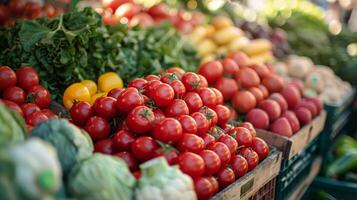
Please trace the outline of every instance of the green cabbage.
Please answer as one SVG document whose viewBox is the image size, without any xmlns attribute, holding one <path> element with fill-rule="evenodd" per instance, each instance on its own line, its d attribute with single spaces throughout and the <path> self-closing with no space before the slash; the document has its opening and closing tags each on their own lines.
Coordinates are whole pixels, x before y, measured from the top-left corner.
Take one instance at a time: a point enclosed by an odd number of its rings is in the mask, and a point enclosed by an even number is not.
<svg viewBox="0 0 357 200">
<path fill-rule="evenodd" d="M 133 196 L 133 191 L 135 184 L 135 179 L 128 169 L 126 163 L 120 159 L 112 156 L 96 153 L 89 158 L 82 161 L 74 167 L 69 176 L 67 186 L 67 190 L 72 198 L 84 200 L 130 200 Z"/>
<path fill-rule="evenodd" d="M 13 142 L 20 141 L 24 139 L 25 131 L 25 123 L 23 119 L 16 112 L 6 108 L 5 106 L 0 106 L 0 145 L 1 147 L 6 144 L 9 144 Z"/>
<path fill-rule="evenodd" d="M 93 151 L 93 144 L 90 139 L 90 138 L 86 132 L 81 130 L 74 125 L 69 123 L 66 119 L 51 119 L 44 122 L 33 128 L 31 132 L 30 131 L 30 136 L 34 136 L 39 137 L 44 140 L 52 144 L 56 148 L 63 172 L 66 175 L 76 163 L 82 160 L 91 156 Z"/>
</svg>

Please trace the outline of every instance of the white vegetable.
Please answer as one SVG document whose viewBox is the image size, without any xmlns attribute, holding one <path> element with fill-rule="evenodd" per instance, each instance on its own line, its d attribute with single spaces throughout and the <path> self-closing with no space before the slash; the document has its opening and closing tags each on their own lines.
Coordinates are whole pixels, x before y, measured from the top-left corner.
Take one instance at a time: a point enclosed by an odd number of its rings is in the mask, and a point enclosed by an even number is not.
<svg viewBox="0 0 357 200">
<path fill-rule="evenodd" d="M 313 89 L 318 92 L 322 92 L 325 88 L 325 82 L 323 78 L 320 73 L 315 72 L 311 72 L 306 78 L 305 81 L 305 85 L 308 89 L 309 88 Z"/>
<path fill-rule="evenodd" d="M 313 69 L 314 65 L 312 61 L 308 58 L 294 55 L 290 56 L 289 56 L 287 60 L 288 72 L 290 76 L 301 79 L 307 76 L 309 72 Z"/>
</svg>

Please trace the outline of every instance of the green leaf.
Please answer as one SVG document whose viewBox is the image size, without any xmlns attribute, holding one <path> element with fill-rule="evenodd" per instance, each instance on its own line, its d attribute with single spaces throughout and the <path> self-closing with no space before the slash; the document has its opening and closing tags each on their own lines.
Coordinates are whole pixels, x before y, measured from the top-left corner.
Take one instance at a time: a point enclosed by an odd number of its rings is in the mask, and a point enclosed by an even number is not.
<svg viewBox="0 0 357 200">
<path fill-rule="evenodd" d="M 19 33 L 20 40 L 24 50 L 29 51 L 32 47 L 32 46 L 38 42 L 43 38 L 47 36 L 51 31 L 50 29 L 41 25 L 35 21 L 23 21 L 22 24 L 21 29 Z"/>
</svg>

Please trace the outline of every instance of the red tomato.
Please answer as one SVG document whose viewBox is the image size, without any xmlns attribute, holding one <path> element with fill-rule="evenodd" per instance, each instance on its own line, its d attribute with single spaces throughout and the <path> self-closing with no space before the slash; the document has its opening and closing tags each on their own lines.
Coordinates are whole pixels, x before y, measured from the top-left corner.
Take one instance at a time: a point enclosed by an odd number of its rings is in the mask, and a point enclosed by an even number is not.
<svg viewBox="0 0 357 200">
<path fill-rule="evenodd" d="M 7 87 L 9 88 L 5 89 L 2 95 L 2 97 L 3 99 L 11 101 L 19 105 L 23 104 L 25 101 L 25 94 L 24 90 L 16 86 L 11 86 L 13 87 Z"/>
<path fill-rule="evenodd" d="M 224 143 L 220 142 L 215 142 L 217 143 L 210 144 L 207 148 L 215 152 L 219 157 L 221 161 L 221 165 L 224 166 L 230 162 L 231 158 L 231 153 L 229 149 Z"/>
<path fill-rule="evenodd" d="M 259 108 L 265 111 L 268 115 L 270 120 L 273 121 L 278 118 L 280 117 L 281 113 L 281 109 L 279 104 L 275 101 L 271 99 L 267 99 L 260 102 L 260 103 L 258 107 Z"/>
<path fill-rule="evenodd" d="M 17 78 L 15 73 L 10 67 L 6 66 L 1 66 L 0 69 L 0 91 L 1 91 L 12 86 L 15 86 L 17 81 Z"/>
<path fill-rule="evenodd" d="M 85 125 L 89 118 L 93 116 L 93 109 L 90 104 L 86 102 L 81 101 L 77 103 L 76 103 L 71 107 L 70 112 L 71 118 L 74 124 L 82 126 L 81 125 Z"/>
<path fill-rule="evenodd" d="M 111 97 L 100 97 L 95 101 L 94 108 L 95 114 L 100 117 L 102 117 L 108 120 L 110 120 L 117 116 L 118 115 L 118 111 L 116 109 L 116 99 L 115 99 Z"/>
<path fill-rule="evenodd" d="M 255 138 L 256 136 L 256 130 L 255 130 L 253 125 L 249 122 L 244 122 L 240 124 L 239 123 L 239 127 L 243 127 L 247 129 L 248 129 L 252 136 L 252 138 Z"/>
<path fill-rule="evenodd" d="M 184 100 L 180 99 L 175 99 L 166 107 L 165 111 L 165 115 L 168 117 L 177 117 L 183 115 L 187 115 L 189 114 L 189 110 Z"/>
<path fill-rule="evenodd" d="M 215 88 L 211 88 L 214 92 L 216 95 L 217 101 L 217 105 L 223 104 L 224 102 L 223 94 L 217 89 Z"/>
<path fill-rule="evenodd" d="M 222 60 L 221 63 L 223 67 L 223 71 L 225 75 L 227 75 L 234 76 L 237 71 L 238 73 L 239 69 L 239 68 L 237 64 L 234 60 L 229 58 L 226 58 Z"/>
<path fill-rule="evenodd" d="M 250 110 L 256 107 L 256 100 L 253 94 L 248 91 L 238 91 L 233 95 L 232 102 L 236 110 L 240 113 L 246 113 Z"/>
<path fill-rule="evenodd" d="M 25 6 L 24 13 L 28 18 L 33 19 L 38 18 L 41 13 L 41 9 L 40 5 L 36 2 L 27 2 Z"/>
<path fill-rule="evenodd" d="M 248 88 L 252 87 L 257 86 L 260 84 L 260 79 L 258 75 L 253 69 L 249 68 L 242 68 L 235 74 L 235 78 L 237 82 L 239 82 L 242 87 L 244 88 Z"/>
<path fill-rule="evenodd" d="M 167 72 L 170 73 L 174 73 L 180 81 L 182 77 L 185 72 L 182 68 L 176 67 L 172 67 L 168 69 Z"/>
<path fill-rule="evenodd" d="M 230 58 L 234 60 L 240 68 L 244 67 L 248 67 L 249 63 L 250 63 L 250 59 L 249 58 L 245 53 L 241 52 L 236 52 L 238 53 L 233 53 L 228 56 Z"/>
<path fill-rule="evenodd" d="M 258 87 L 261 91 L 263 94 L 264 99 L 268 97 L 269 96 L 269 92 L 267 88 L 263 85 L 259 85 Z"/>
<path fill-rule="evenodd" d="M 262 91 L 257 87 L 251 87 L 250 89 L 249 87 L 249 92 L 251 92 L 254 96 L 256 100 L 256 102 L 257 104 L 261 102 L 264 98 L 264 95 Z"/>
<path fill-rule="evenodd" d="M 130 111 L 126 119 L 126 123 L 129 129 L 134 132 L 139 134 L 143 134 L 150 131 L 153 127 L 155 121 L 155 117 L 154 114 L 151 109 L 145 106 L 139 106 L 134 108 L 134 109 Z"/>
<path fill-rule="evenodd" d="M 177 98 L 182 98 L 185 93 L 186 93 L 186 89 L 183 83 L 179 80 L 175 80 L 171 82 L 170 85 L 174 91 L 176 99 Z"/>
<path fill-rule="evenodd" d="M 181 152 L 187 152 L 185 151 L 196 153 L 200 153 L 204 148 L 204 140 L 200 137 L 194 134 L 186 133 L 184 133 L 179 141 L 178 140 L 177 147 L 180 151 Z"/>
<path fill-rule="evenodd" d="M 205 170 L 204 175 L 206 176 L 210 176 L 214 174 L 220 169 L 221 165 L 221 161 L 219 157 L 214 151 L 205 149 L 206 150 L 202 150 L 199 154 L 203 159 L 205 164 Z"/>
<path fill-rule="evenodd" d="M 213 189 L 213 195 L 215 195 L 219 190 L 219 186 L 218 182 L 216 178 L 212 176 L 208 176 L 210 177 L 205 177 L 211 182 Z"/>
<path fill-rule="evenodd" d="M 195 191 L 198 199 L 199 200 L 207 200 L 211 197 L 213 196 L 214 192 L 214 188 L 211 182 L 208 178 L 204 177 L 200 177 L 194 180 Z"/>
<path fill-rule="evenodd" d="M 205 133 L 203 135 L 202 133 L 200 137 L 201 137 L 204 141 L 206 147 L 211 144 L 215 143 L 215 139 L 211 134 Z"/>
<path fill-rule="evenodd" d="M 48 18 L 51 18 L 55 16 L 56 15 L 56 11 L 54 7 L 51 5 L 45 5 L 44 10 L 45 8 L 45 13 Z"/>
<path fill-rule="evenodd" d="M 148 81 L 142 78 L 137 78 L 133 80 L 128 84 L 127 88 L 128 87 L 133 87 L 138 89 L 139 90 L 143 89 L 146 85 L 148 82 Z"/>
<path fill-rule="evenodd" d="M 205 168 L 204 160 L 198 155 L 194 153 L 190 152 L 183 152 L 185 153 L 181 153 L 178 158 L 178 164 L 182 172 L 187 174 L 192 177 L 200 177 L 203 175 Z"/>
<path fill-rule="evenodd" d="M 173 118 L 165 118 L 165 119 L 158 123 L 155 127 L 153 131 L 153 137 L 158 140 L 167 143 L 175 143 L 179 141 L 182 135 L 182 129 L 181 125 L 179 121 Z"/>
<path fill-rule="evenodd" d="M 223 105 L 217 105 L 214 110 L 216 112 L 218 119 L 218 124 L 221 125 L 225 125 L 228 121 L 231 115 L 231 112 L 229 108 Z"/>
<path fill-rule="evenodd" d="M 155 121 L 154 123 L 155 125 L 162 121 L 162 120 L 166 118 L 163 112 L 159 109 L 157 109 L 153 110 L 153 112 L 155 117 Z"/>
<path fill-rule="evenodd" d="M 115 134 L 113 138 L 113 149 L 116 151 L 129 151 L 131 147 L 132 142 L 136 141 L 134 135 L 130 132 L 126 130 L 121 130 L 116 133 Z"/>
<path fill-rule="evenodd" d="M 275 74 L 271 74 L 263 79 L 262 84 L 267 88 L 270 93 L 279 92 L 283 89 L 284 84 L 283 79 L 279 76 Z"/>
<path fill-rule="evenodd" d="M 94 145 L 94 152 L 98 152 L 106 154 L 111 154 L 113 153 L 112 140 L 108 138 L 109 139 L 105 139 L 97 141 Z"/>
<path fill-rule="evenodd" d="M 224 101 L 228 101 L 231 99 L 235 92 L 237 92 L 239 89 L 239 87 L 237 83 L 234 79 L 230 78 L 223 77 L 219 79 L 218 79 L 216 83 L 215 84 L 215 88 L 216 88 L 222 93 Z"/>
<path fill-rule="evenodd" d="M 218 121 L 218 117 L 215 111 L 205 106 L 201 108 L 199 112 L 203 113 L 209 122 L 209 128 L 212 127 L 216 125 Z"/>
<path fill-rule="evenodd" d="M 136 88 L 130 87 L 129 87 L 122 92 L 117 99 L 117 104 L 116 102 L 117 109 L 120 113 L 121 112 L 127 113 L 136 107 L 144 104 L 144 100 Z"/>
<path fill-rule="evenodd" d="M 198 75 L 200 79 L 200 86 L 201 88 L 205 88 L 208 87 L 208 83 L 206 78 L 200 74 L 198 74 Z"/>
<path fill-rule="evenodd" d="M 164 19 L 168 17 L 169 13 L 169 8 L 166 4 L 162 3 L 157 3 L 159 4 L 156 4 L 151 7 L 147 10 L 147 13 L 155 19 L 157 20 L 158 19 Z"/>
<path fill-rule="evenodd" d="M 154 101 L 156 106 L 161 107 L 166 107 L 174 98 L 174 96 L 175 94 L 173 89 L 170 85 L 163 83 L 155 87 L 154 91 L 152 92 L 150 98 Z"/>
<path fill-rule="evenodd" d="M 18 15 L 22 14 L 23 10 L 24 12 L 25 6 L 25 1 L 21 0 L 11 0 L 10 2 L 9 0 L 8 7 L 10 11 L 11 11 L 13 15 Z"/>
<path fill-rule="evenodd" d="M 268 67 L 264 64 L 255 64 L 252 66 L 250 67 L 255 70 L 261 79 L 262 79 L 270 75 L 270 71 Z"/>
<path fill-rule="evenodd" d="M 259 161 L 259 157 L 257 153 L 253 150 L 251 150 L 247 148 L 243 148 L 242 150 L 241 148 L 241 152 L 243 151 L 242 155 L 244 156 L 242 157 L 245 157 L 248 163 L 248 171 L 251 171 L 252 170 L 258 165 Z"/>
<path fill-rule="evenodd" d="M 162 83 L 161 81 L 157 80 L 152 80 L 151 82 L 150 80 L 144 89 L 145 90 L 144 93 L 146 96 L 151 97 L 155 91 L 155 88 Z"/>
<path fill-rule="evenodd" d="M 5 100 L 1 100 L 0 98 L 0 103 L 2 102 L 6 107 L 15 111 L 19 114 L 19 115 L 24 116 L 24 114 L 20 107 L 18 106 L 19 105 L 11 101 L 7 100 L 3 99 Z"/>
<path fill-rule="evenodd" d="M 22 88 L 26 90 L 27 90 L 34 86 L 39 84 L 39 78 L 37 73 L 36 70 L 31 67 L 22 67 L 16 70 L 17 81 L 17 85 Z"/>
<path fill-rule="evenodd" d="M 212 89 L 208 88 L 199 88 L 197 91 L 197 92 L 201 98 L 203 105 L 204 105 L 210 108 L 214 108 L 217 104 L 217 98 L 215 93 Z"/>
<path fill-rule="evenodd" d="M 227 134 L 222 134 L 218 139 L 217 141 L 220 142 L 224 143 L 228 148 L 230 152 L 232 155 L 233 157 L 236 153 L 238 148 L 238 142 L 231 136 Z"/>
<path fill-rule="evenodd" d="M 132 17 L 132 18 L 129 23 L 129 27 L 133 27 L 139 25 L 144 28 L 151 26 L 155 25 L 154 24 L 154 21 L 152 17 L 149 15 L 145 13 L 139 13 Z"/>
<path fill-rule="evenodd" d="M 274 93 L 270 95 L 269 99 L 271 99 L 277 102 L 279 105 L 281 109 L 281 112 L 285 112 L 288 108 L 288 105 L 286 101 L 283 96 L 279 93 Z"/>
<path fill-rule="evenodd" d="M 245 121 L 250 122 L 255 128 L 264 129 L 268 129 L 269 127 L 269 117 L 267 113 L 261 109 L 257 108 L 253 108 L 255 109 L 250 110 L 245 117 Z"/>
<path fill-rule="evenodd" d="M 161 76 L 160 80 L 161 82 L 169 84 L 175 80 L 178 80 L 178 77 L 173 73 L 165 73 Z"/>
<path fill-rule="evenodd" d="M 144 136 L 137 138 L 131 145 L 131 150 L 135 158 L 141 162 L 146 161 L 154 157 L 155 153 L 155 152 L 159 147 L 157 143 L 150 137 L 146 136 Z"/>
<path fill-rule="evenodd" d="M 146 76 L 145 79 L 149 82 L 154 80 L 158 80 L 159 82 L 160 78 L 158 76 L 154 75 L 151 74 L 151 75 Z"/>
<path fill-rule="evenodd" d="M 201 98 L 197 93 L 191 92 L 189 92 L 185 94 L 184 98 L 183 98 L 187 105 L 189 109 L 190 113 L 192 113 L 198 111 L 203 105 L 203 103 Z"/>
<path fill-rule="evenodd" d="M 192 91 L 197 89 L 200 88 L 200 77 L 196 74 L 192 72 L 186 72 L 182 77 L 182 79 L 181 80 L 184 85 L 186 89 L 186 91 Z"/>
<path fill-rule="evenodd" d="M 170 149 L 172 150 L 166 150 L 162 148 L 159 149 L 155 151 L 155 156 L 153 157 L 159 157 L 163 156 L 167 161 L 169 164 L 170 165 L 175 165 L 177 162 L 178 156 L 178 152 L 177 154 L 176 150 Z"/>
<path fill-rule="evenodd" d="M 256 137 L 254 139 L 253 137 L 252 144 L 252 149 L 258 154 L 259 160 L 260 161 L 261 161 L 265 158 L 266 158 L 269 153 L 269 148 L 265 141 L 263 139 Z"/>
<path fill-rule="evenodd" d="M 204 114 L 199 112 L 194 112 L 196 113 L 191 114 L 191 117 L 193 117 L 196 123 L 197 127 L 197 133 L 200 135 L 206 133 L 206 132 L 209 128 L 210 127 L 210 123 Z"/>
<path fill-rule="evenodd" d="M 239 155 L 235 155 L 232 159 L 231 163 L 230 163 L 234 171 L 234 173 L 237 178 L 240 177 L 244 176 L 248 171 L 248 163 L 246 159 L 243 156 Z"/>
<path fill-rule="evenodd" d="M 221 127 L 226 133 L 230 133 L 234 128 L 235 127 L 229 124 L 223 124 L 225 125 L 221 125 Z"/>
<path fill-rule="evenodd" d="M 141 172 L 140 171 L 136 171 L 132 173 L 134 174 L 132 175 L 137 179 L 135 180 L 139 180 L 141 177 Z"/>
<path fill-rule="evenodd" d="M 235 180 L 235 175 L 234 171 L 230 168 L 226 167 L 227 168 L 222 168 L 218 171 L 216 175 L 218 179 L 219 186 L 221 190 L 223 189 L 234 182 Z"/>
<path fill-rule="evenodd" d="M 231 136 L 237 140 L 239 146 L 250 147 L 252 143 L 252 135 L 248 129 L 243 127 L 235 127 Z"/>
<path fill-rule="evenodd" d="M 113 12 L 116 11 L 117 8 L 121 5 L 128 2 L 132 2 L 132 0 L 112 0 L 114 1 L 110 1 L 110 2 L 107 6 L 107 7 L 112 9 Z"/>
<path fill-rule="evenodd" d="M 25 103 L 21 105 L 21 108 L 23 112 L 25 117 L 26 117 L 32 113 L 38 111 L 40 111 L 40 108 L 36 105 L 32 103 Z"/>
<path fill-rule="evenodd" d="M 208 61 L 200 66 L 198 69 L 198 73 L 204 76 L 210 84 L 214 83 L 217 79 L 223 76 L 223 68 L 222 64 L 218 61 Z"/>
<path fill-rule="evenodd" d="M 30 114 L 30 115 L 26 117 L 26 123 L 32 126 L 34 126 L 38 124 L 47 120 L 48 120 L 48 117 L 40 111 L 37 111 Z"/>
<path fill-rule="evenodd" d="M 138 170 L 138 163 L 134 156 L 129 152 L 125 151 L 117 153 L 114 155 L 124 160 L 129 168 L 131 172 L 134 172 Z"/>
<path fill-rule="evenodd" d="M 10 15 L 9 12 L 8 8 L 4 5 L 0 5 L 0 22 L 2 23 L 8 20 L 9 20 Z"/>
<path fill-rule="evenodd" d="M 177 118 L 180 123 L 182 127 L 183 133 L 189 133 L 196 134 L 197 132 L 197 125 L 195 119 L 188 115 L 182 115 Z"/>
<path fill-rule="evenodd" d="M 106 119 L 96 116 L 92 116 L 94 117 L 88 118 L 90 119 L 86 122 L 85 129 L 91 137 L 93 141 L 97 141 L 108 137 L 110 132 L 110 125 Z"/>
<path fill-rule="evenodd" d="M 121 5 L 116 9 L 114 14 L 119 17 L 121 18 L 125 18 L 130 19 L 141 11 L 141 7 L 137 4 L 131 3 L 132 2 L 128 2 Z"/>
<path fill-rule="evenodd" d="M 114 97 L 112 98 L 117 99 L 124 90 L 119 88 L 115 88 L 111 90 L 110 90 L 108 94 L 106 95 L 109 97 Z"/>
<path fill-rule="evenodd" d="M 39 85 L 35 85 L 28 89 L 28 94 L 27 98 L 30 99 L 34 98 L 33 99 L 34 103 L 42 109 L 45 108 L 49 107 L 48 106 L 51 102 L 51 96 L 48 90 L 43 87 Z"/>
<path fill-rule="evenodd" d="M 49 119 L 56 118 L 57 118 L 59 117 L 50 110 L 48 109 L 42 109 L 41 112 L 46 115 Z"/>
</svg>

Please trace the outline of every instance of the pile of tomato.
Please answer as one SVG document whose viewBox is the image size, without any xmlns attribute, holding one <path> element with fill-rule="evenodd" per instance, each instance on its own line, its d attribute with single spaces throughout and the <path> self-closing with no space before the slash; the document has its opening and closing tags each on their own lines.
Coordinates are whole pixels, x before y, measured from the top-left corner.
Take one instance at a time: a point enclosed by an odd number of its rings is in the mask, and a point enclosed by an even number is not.
<svg viewBox="0 0 357 200">
<path fill-rule="evenodd" d="M 104 97 L 98 98 L 92 106 L 87 102 L 77 102 L 70 108 L 71 121 L 78 126 L 84 128 L 90 135 L 94 143 L 95 151 L 115 155 L 125 160 L 134 175 L 139 176 L 138 168 L 139 164 L 155 157 L 164 156 L 171 165 L 178 164 L 181 170 L 192 177 L 195 183 L 195 188 L 199 199 L 207 199 L 239 178 L 257 166 L 269 153 L 269 148 L 263 140 L 257 137 L 253 126 L 249 123 L 243 123 L 238 126 L 233 126 L 228 123 L 232 116 L 231 110 L 223 104 L 223 96 L 217 89 L 208 87 L 207 78 L 192 72 L 186 72 L 179 68 L 173 67 L 160 76 L 150 75 L 144 78 L 137 78 L 130 82 L 126 89 L 114 88 Z"/>
<path fill-rule="evenodd" d="M 39 123 L 51 118 L 57 117 L 48 107 L 51 102 L 51 97 L 50 92 L 39 84 L 39 78 L 36 70 L 31 67 L 25 66 L 13 71 L 10 67 L 6 66 L 0 66 L 0 104 L 3 104 L 9 108 L 14 110 L 20 114 L 25 120 L 28 128 L 30 131 L 32 127 Z"/>
</svg>

